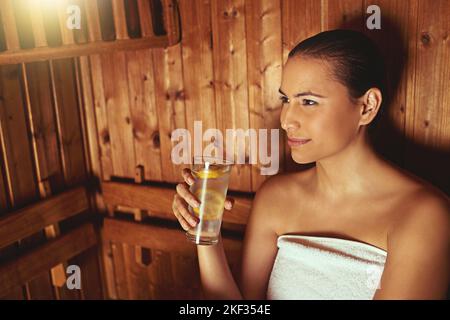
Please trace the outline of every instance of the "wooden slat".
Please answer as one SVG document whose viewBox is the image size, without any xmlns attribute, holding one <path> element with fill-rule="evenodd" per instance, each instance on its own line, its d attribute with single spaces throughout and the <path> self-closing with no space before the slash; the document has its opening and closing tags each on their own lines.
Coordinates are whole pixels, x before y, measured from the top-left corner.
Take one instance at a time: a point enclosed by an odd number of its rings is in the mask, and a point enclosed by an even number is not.
<svg viewBox="0 0 450 320">
<path fill-rule="evenodd" d="M 450 143 L 450 94 L 448 89 L 450 85 L 450 52 L 448 42 L 448 36 L 450 32 L 450 26 L 448 18 L 450 14 L 450 5 L 448 1 L 418 1 L 417 14 L 417 32 L 415 39 L 417 46 L 417 54 L 415 58 L 415 77 L 414 86 L 411 90 L 413 100 L 408 101 L 413 107 L 407 110 L 407 124 L 406 131 L 408 142 L 405 154 L 405 164 L 408 169 L 413 171 L 448 193 L 450 192 L 450 179 L 448 167 Z"/>
<path fill-rule="evenodd" d="M 181 33 L 179 23 L 179 16 L 177 2 L 174 0 L 162 0 L 163 11 L 165 28 L 167 32 L 168 40 L 170 46 L 178 43 L 181 39 Z"/>
<path fill-rule="evenodd" d="M 130 38 L 129 37 L 127 29 L 126 16 L 126 15 L 124 3 L 124 0 L 111 0 L 112 2 L 112 6 L 114 19 L 114 23 L 116 34 L 116 39 L 121 40 Z"/>
<path fill-rule="evenodd" d="M 16 50 L 20 48 L 19 40 L 18 36 L 16 22 L 12 2 L 14 0 L 4 0 L 0 2 L 0 12 L 2 17 L 3 27 L 4 31 L 7 50 Z"/>
<path fill-rule="evenodd" d="M 270 133 L 269 129 L 274 128 L 280 128 L 280 122 L 281 104 L 277 93 L 281 82 L 282 60 L 282 53 L 281 10 L 280 3 L 269 0 L 253 0 L 245 2 L 246 20 L 247 55 L 249 68 L 248 68 L 249 112 L 250 127 L 257 129 L 268 129 L 268 138 L 267 140 L 268 152 L 272 152 Z M 259 160 L 259 165 L 252 165 L 252 191 L 256 191 L 267 177 L 261 174 L 259 166 L 261 161 Z M 279 165 L 281 171 L 284 160 L 284 142 L 280 134 L 279 143 Z"/>
<path fill-rule="evenodd" d="M 9 213 L 0 218 L 0 247 L 6 246 L 35 233 L 49 225 L 51 225 L 80 213 L 88 209 L 88 201 L 86 192 L 83 187 L 79 187 L 37 203 L 17 211 Z"/>
<path fill-rule="evenodd" d="M 65 44 L 73 44 L 75 43 L 73 30 L 69 29 L 66 24 L 67 22 L 68 17 L 67 10 L 68 6 L 71 4 L 71 0 L 60 0 L 56 3 L 57 7 L 57 11 L 59 24 L 59 28 L 61 32 L 62 43 Z"/>
<path fill-rule="evenodd" d="M 249 129 L 248 99 L 247 86 L 247 69 L 245 29 L 245 11 L 244 1 L 240 0 L 230 1 L 212 1 L 211 16 L 214 47 L 213 48 L 215 88 L 217 124 L 225 139 L 226 129 L 240 129 L 245 131 Z M 240 164 L 233 166 L 230 178 L 229 186 L 230 190 L 251 191 L 251 167 L 249 163 L 249 139 L 245 139 L 245 150 L 238 150 L 237 147 L 243 139 L 237 139 L 233 142 L 235 151 L 229 156 L 234 156 L 235 161 L 242 156 L 247 164 Z M 224 143 L 226 149 L 228 144 Z"/>
<path fill-rule="evenodd" d="M 183 78 L 183 65 L 181 51 L 182 48 L 181 43 L 166 49 L 153 49 L 153 75 L 155 87 L 155 96 L 159 128 L 159 139 L 161 155 L 162 180 L 165 181 L 175 183 L 182 180 L 181 174 L 182 168 L 190 166 L 174 164 L 171 158 L 172 149 L 177 142 L 172 142 L 171 137 L 172 131 L 178 128 L 187 128 L 185 110 L 186 106 L 185 101 L 186 99 Z"/>
<path fill-rule="evenodd" d="M 102 185 L 102 193 L 106 204 L 114 206 L 123 206 L 148 210 L 151 216 L 171 219 L 176 220 L 172 212 L 172 203 L 175 192 L 175 187 L 171 189 L 160 187 L 114 182 L 104 182 Z M 251 198 L 231 196 L 235 199 L 235 205 L 231 211 L 225 211 L 223 217 L 224 222 L 246 225 L 251 206 Z"/>
<path fill-rule="evenodd" d="M 182 19 L 183 39 L 182 55 L 183 57 L 183 77 L 185 88 L 184 96 L 189 98 L 185 100 L 186 108 L 186 124 L 193 141 L 194 133 L 194 121 L 202 121 L 202 128 L 203 132 L 211 128 L 217 128 L 215 102 L 213 62 L 212 54 L 211 17 L 211 5 L 209 0 L 205 1 L 193 1 L 195 2 L 183 1 L 179 2 L 180 10 Z M 210 143 L 203 143 L 205 147 Z M 192 155 L 194 155 L 194 150 L 192 149 Z M 191 145 L 194 146 L 194 140 Z"/>
<path fill-rule="evenodd" d="M 342 0 L 338 1 L 326 0 L 322 4 L 322 26 L 323 30 L 328 30 L 342 28 L 359 30 L 364 31 L 365 27 L 365 13 L 367 6 L 364 6 L 364 0 Z"/>
<path fill-rule="evenodd" d="M 47 41 L 45 31 L 43 18 L 42 7 L 40 1 L 32 0 L 28 0 L 27 5 L 30 11 L 30 16 L 33 34 L 34 36 L 35 47 L 47 47 Z"/>
<path fill-rule="evenodd" d="M 185 233 L 180 227 L 180 230 L 172 229 L 146 224 L 142 224 L 108 218 L 105 218 L 102 232 L 104 241 L 109 241 L 119 243 L 125 243 L 131 245 L 138 245 L 156 250 L 186 255 L 196 254 L 197 249 L 195 244 L 190 242 L 186 238 Z M 224 246 L 228 252 L 237 252 L 241 250 L 241 240 L 222 236 Z"/>
<path fill-rule="evenodd" d="M 150 1 L 146 0 L 137 0 L 139 17 L 140 19 L 141 32 L 143 37 L 146 37 L 154 35 L 152 21 L 152 19 Z"/>
<path fill-rule="evenodd" d="M 111 143 L 113 170 L 113 174 L 120 177 L 134 178 L 135 174 L 135 154 L 133 142 L 133 132 L 129 104 L 128 84 L 125 54 L 123 51 L 104 55 L 102 59 L 104 94 L 106 102 L 107 118 Z"/>
<path fill-rule="evenodd" d="M 97 243 L 97 238 L 92 224 L 86 224 L 60 237 L 49 242 L 29 253 L 9 263 L 0 267 L 0 283 L 3 283 L 0 287 L 0 296 L 8 292 L 9 289 L 32 280 L 33 279 L 59 263 L 63 262 L 92 247 Z"/>
<path fill-rule="evenodd" d="M 137 50 L 146 48 L 161 47 L 167 46 L 167 37 L 151 37 L 153 38 L 148 38 L 129 40 L 119 40 L 112 42 L 97 42 L 93 43 L 68 45 L 54 48 L 43 47 L 17 51 L 0 53 L 0 64 L 16 64 L 22 62 L 38 61 L 43 60 L 63 58 L 100 53 L 105 53 L 117 50 Z"/>
<path fill-rule="evenodd" d="M 74 71 L 75 69 L 73 59 L 59 59 L 50 62 L 52 80 L 53 84 L 55 113 L 58 130 L 59 138 L 61 161 L 66 185 L 70 187 L 83 182 L 86 178 L 86 172 L 83 143 L 82 132 L 80 124 L 80 116 L 78 108 L 77 85 Z"/>
<path fill-rule="evenodd" d="M 97 0 L 85 0 L 84 5 L 85 3 L 86 13 L 86 17 L 88 29 L 88 37 L 90 42 L 99 41 L 102 39 L 100 22 L 98 12 L 98 5 Z"/>
<path fill-rule="evenodd" d="M 143 180 L 161 181 L 162 177 L 161 158 L 161 152 L 159 139 L 160 135 L 158 125 L 159 120 L 157 114 L 155 102 L 155 95 L 154 74 L 152 62 L 153 54 L 151 50 L 144 50 L 135 52 L 126 52 L 126 59 L 128 78 L 129 102 L 131 119 L 133 130 L 133 134 L 135 157 L 135 167 L 142 166 L 144 175 Z"/>
<path fill-rule="evenodd" d="M 101 176 L 103 180 L 109 180 L 113 172 L 113 168 L 111 150 L 111 142 L 108 122 L 107 119 L 107 112 L 103 81 L 103 70 L 100 55 L 92 55 L 90 58 L 91 67 L 92 85 L 93 87 L 94 107 L 100 152 L 101 172 Z"/>
<path fill-rule="evenodd" d="M 122 300 L 129 299 L 130 295 L 129 290 L 127 285 L 125 259 L 123 249 L 123 245 L 120 243 L 112 243 L 108 239 L 107 243 L 111 245 L 112 257 L 114 264 L 114 286 L 117 293 L 117 298 Z"/>
</svg>

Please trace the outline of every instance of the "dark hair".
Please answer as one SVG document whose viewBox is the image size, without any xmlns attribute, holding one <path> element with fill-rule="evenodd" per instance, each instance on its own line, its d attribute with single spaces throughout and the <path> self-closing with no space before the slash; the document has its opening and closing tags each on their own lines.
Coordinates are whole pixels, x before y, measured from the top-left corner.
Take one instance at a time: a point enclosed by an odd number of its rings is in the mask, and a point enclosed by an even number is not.
<svg viewBox="0 0 450 320">
<path fill-rule="evenodd" d="M 333 75 L 335 79 L 347 87 L 350 97 L 354 99 L 361 97 L 369 88 L 374 87 L 379 89 L 384 93 L 385 72 L 383 58 L 375 44 L 367 36 L 360 32 L 349 30 L 333 30 L 323 32 L 302 41 L 295 46 L 290 52 L 288 57 L 302 56 L 323 59 L 331 63 Z"/>
</svg>

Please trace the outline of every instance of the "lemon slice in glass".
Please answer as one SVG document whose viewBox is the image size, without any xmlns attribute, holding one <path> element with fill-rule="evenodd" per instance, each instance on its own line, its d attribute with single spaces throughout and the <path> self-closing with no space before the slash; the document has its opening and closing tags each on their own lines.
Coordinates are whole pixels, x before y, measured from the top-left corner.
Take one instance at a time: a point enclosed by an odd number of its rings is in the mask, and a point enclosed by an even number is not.
<svg viewBox="0 0 450 320">
<path fill-rule="evenodd" d="M 221 212 L 222 214 L 225 199 L 224 195 L 212 189 L 206 189 L 202 200 L 201 195 L 201 188 L 194 193 L 197 198 L 202 202 L 201 206 L 196 208 L 192 208 L 196 216 L 199 217 L 200 215 L 200 210 L 203 206 L 203 213 L 202 220 L 212 220 L 219 219 Z"/>
</svg>

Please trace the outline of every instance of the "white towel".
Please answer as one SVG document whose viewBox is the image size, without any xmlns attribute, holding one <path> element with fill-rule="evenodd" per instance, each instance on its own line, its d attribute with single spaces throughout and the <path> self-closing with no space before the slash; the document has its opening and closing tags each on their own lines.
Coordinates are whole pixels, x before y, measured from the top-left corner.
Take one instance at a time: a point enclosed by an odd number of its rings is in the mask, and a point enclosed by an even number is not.
<svg viewBox="0 0 450 320">
<path fill-rule="evenodd" d="M 267 299 L 272 300 L 284 299 L 289 300 L 305 300 L 309 299 L 326 300 L 365 300 L 372 299 L 379 285 L 387 255 L 387 252 L 372 245 L 356 241 L 336 238 L 295 235 L 283 235 L 278 237 L 277 245 L 279 249 L 274 264 L 270 277 L 267 293 Z"/>
</svg>

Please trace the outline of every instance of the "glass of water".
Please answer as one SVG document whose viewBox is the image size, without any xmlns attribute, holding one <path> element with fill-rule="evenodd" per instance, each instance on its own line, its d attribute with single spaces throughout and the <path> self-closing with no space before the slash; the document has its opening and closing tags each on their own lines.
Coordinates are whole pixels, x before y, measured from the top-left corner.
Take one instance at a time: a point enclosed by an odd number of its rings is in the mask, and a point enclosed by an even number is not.
<svg viewBox="0 0 450 320">
<path fill-rule="evenodd" d="M 189 229 L 186 233 L 187 238 L 191 241 L 199 245 L 212 245 L 218 242 L 222 220 L 224 205 L 228 188 L 229 178 L 232 166 L 232 162 L 221 158 L 201 156 L 194 158 L 194 162 L 191 167 L 191 170 L 196 182 L 190 186 L 190 192 L 197 197 L 201 204 L 196 208 L 189 206 L 190 213 L 196 216 L 199 220 L 196 226 Z"/>
</svg>

